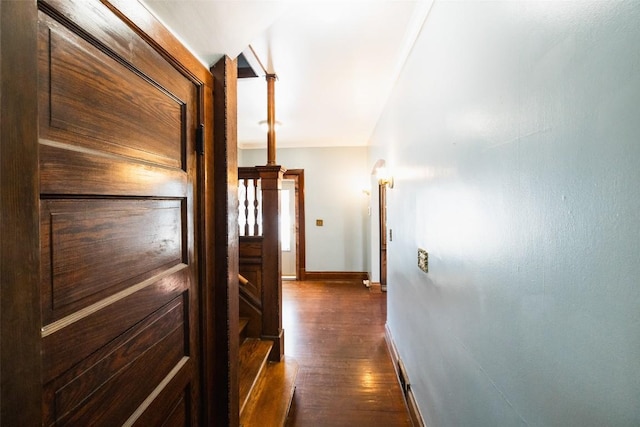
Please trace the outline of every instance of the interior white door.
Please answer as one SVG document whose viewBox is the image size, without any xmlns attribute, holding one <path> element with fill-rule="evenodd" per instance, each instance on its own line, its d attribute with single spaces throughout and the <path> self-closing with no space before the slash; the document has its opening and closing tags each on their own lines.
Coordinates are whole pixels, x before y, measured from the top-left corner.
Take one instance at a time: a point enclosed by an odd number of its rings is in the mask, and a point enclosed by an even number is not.
<svg viewBox="0 0 640 427">
<path fill-rule="evenodd" d="M 296 278 L 296 226 L 295 203 L 295 180 L 289 179 L 282 180 L 281 203 L 281 221 L 280 228 L 281 232 L 282 270 L 282 276 L 286 278 Z"/>
</svg>

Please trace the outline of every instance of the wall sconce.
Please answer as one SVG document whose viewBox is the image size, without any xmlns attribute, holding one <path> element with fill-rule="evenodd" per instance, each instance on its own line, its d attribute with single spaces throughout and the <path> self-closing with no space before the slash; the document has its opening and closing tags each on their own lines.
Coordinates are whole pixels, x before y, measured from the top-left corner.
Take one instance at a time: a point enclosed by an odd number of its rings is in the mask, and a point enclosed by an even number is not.
<svg viewBox="0 0 640 427">
<path fill-rule="evenodd" d="M 394 186 L 394 178 L 386 168 L 387 167 L 379 167 L 376 172 L 376 177 L 377 175 L 379 185 L 385 185 L 389 188 L 393 188 Z"/>
<path fill-rule="evenodd" d="M 258 122 L 258 123 L 262 129 L 266 132 L 270 131 L 269 130 L 269 125 L 268 120 L 262 120 Z M 277 131 L 282 124 L 280 121 L 275 121 L 274 128 L 275 131 Z"/>
</svg>

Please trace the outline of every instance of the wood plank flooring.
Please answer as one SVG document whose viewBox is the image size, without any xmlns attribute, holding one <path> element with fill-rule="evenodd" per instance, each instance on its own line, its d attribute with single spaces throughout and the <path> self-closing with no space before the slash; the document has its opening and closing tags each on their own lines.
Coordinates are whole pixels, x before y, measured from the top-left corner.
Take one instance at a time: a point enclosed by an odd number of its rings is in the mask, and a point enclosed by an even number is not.
<svg viewBox="0 0 640 427">
<path fill-rule="evenodd" d="M 359 282 L 333 281 L 283 281 L 283 326 L 285 330 L 285 354 L 298 360 L 299 368 L 293 405 L 287 423 L 287 427 L 377 427 L 412 426 L 385 342 L 384 329 L 386 318 L 386 293 L 372 293 Z"/>
</svg>

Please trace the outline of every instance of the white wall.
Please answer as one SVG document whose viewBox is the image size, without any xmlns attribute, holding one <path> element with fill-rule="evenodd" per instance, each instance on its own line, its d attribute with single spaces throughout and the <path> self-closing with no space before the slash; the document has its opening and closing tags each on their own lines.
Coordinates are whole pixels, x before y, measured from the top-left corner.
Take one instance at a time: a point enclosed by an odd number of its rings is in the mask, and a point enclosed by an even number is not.
<svg viewBox="0 0 640 427">
<path fill-rule="evenodd" d="M 363 192 L 369 185 L 370 170 L 367 166 L 367 147 L 339 147 L 337 148 L 282 148 L 277 150 L 277 163 L 288 169 L 304 169 L 305 173 L 306 259 L 306 271 L 315 272 L 337 271 L 342 272 L 364 272 L 368 270 L 368 234 L 369 220 L 367 214 L 369 199 Z M 258 150 L 239 150 L 239 166 L 265 165 L 266 161 L 266 149 Z M 316 219 L 322 219 L 324 224 L 321 228 L 316 225 Z"/>
<path fill-rule="evenodd" d="M 375 132 L 370 161 L 384 157 L 395 175 L 395 188 L 388 192 L 389 225 L 394 231 L 394 241 L 389 244 L 388 323 L 406 367 L 421 410 L 429 427 L 470 426 L 640 426 L 640 2 L 436 1 Z M 416 264 L 418 246 L 430 253 L 430 273 L 421 273 Z"/>
</svg>

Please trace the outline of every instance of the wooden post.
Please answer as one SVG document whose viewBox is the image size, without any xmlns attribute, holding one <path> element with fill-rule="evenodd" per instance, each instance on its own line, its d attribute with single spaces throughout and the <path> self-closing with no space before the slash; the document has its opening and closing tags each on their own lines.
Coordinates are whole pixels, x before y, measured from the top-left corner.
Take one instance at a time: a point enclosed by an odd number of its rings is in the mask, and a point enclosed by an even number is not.
<svg viewBox="0 0 640 427">
<path fill-rule="evenodd" d="M 234 427 L 239 425 L 239 390 L 238 373 L 239 343 L 239 306 L 238 283 L 239 261 L 238 210 L 237 123 L 237 61 L 224 56 L 211 69 L 214 81 L 213 118 L 214 145 L 204 150 L 213 160 L 213 176 L 209 176 L 205 188 L 207 209 L 213 206 L 214 212 L 206 217 L 208 233 L 212 233 L 210 242 L 215 241 L 215 248 L 206 248 L 210 258 L 202 261 L 208 264 L 215 260 L 215 276 L 207 284 L 205 304 L 207 308 L 203 326 L 203 333 L 206 343 L 202 357 L 205 370 L 204 398 L 205 414 L 203 425 L 222 425 Z M 213 201 L 209 195 L 213 189 Z"/>
<path fill-rule="evenodd" d="M 275 114 L 275 81 L 277 77 L 275 74 L 267 74 L 266 76 L 268 96 L 267 97 L 267 120 L 268 124 L 267 147 L 267 166 L 276 166 L 276 153 Z"/>
<path fill-rule="evenodd" d="M 262 270 L 262 302 L 263 306 L 262 329 L 262 338 L 273 341 L 274 345 L 269 356 L 270 361 L 280 361 L 284 353 L 284 332 L 282 328 L 282 294 L 281 261 L 280 226 L 279 222 L 280 194 L 284 170 L 280 165 L 257 167 L 261 179 L 262 193 L 263 243 Z"/>
<path fill-rule="evenodd" d="M 0 421 L 5 426 L 38 426 L 43 424 L 42 411 L 41 323 L 40 306 L 40 238 L 38 154 L 38 12 L 36 1 L 0 1 L 0 114 L 2 118 L 0 128 L 0 246 L 0 331 Z"/>
</svg>

